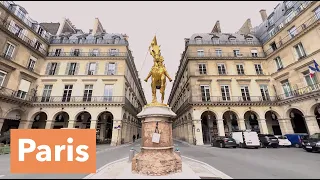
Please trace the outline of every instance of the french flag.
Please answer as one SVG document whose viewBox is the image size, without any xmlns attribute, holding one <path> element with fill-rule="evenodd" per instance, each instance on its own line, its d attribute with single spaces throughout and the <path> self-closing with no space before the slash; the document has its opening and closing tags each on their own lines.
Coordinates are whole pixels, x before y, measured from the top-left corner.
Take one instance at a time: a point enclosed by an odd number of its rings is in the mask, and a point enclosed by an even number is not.
<svg viewBox="0 0 320 180">
<path fill-rule="evenodd" d="M 315 72 L 320 72 L 319 66 L 317 62 L 314 60 L 313 61 L 315 67 L 309 66 L 309 73 L 311 78 L 313 78 L 315 74 Z"/>
</svg>

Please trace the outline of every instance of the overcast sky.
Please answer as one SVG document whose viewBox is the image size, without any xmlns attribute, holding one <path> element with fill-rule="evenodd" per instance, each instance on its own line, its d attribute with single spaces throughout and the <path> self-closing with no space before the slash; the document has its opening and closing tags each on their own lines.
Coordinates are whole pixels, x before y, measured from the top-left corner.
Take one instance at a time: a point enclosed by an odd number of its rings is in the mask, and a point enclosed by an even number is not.
<svg viewBox="0 0 320 180">
<path fill-rule="evenodd" d="M 235 33 L 249 17 L 254 28 L 262 22 L 259 9 L 266 9 L 268 15 L 272 12 L 274 8 L 281 1 L 226 1 L 199 2 L 201 1 L 185 2 L 177 2 L 167 1 L 159 2 L 155 1 L 151 2 L 129 2 L 78 1 L 80 2 L 72 1 L 20 1 L 16 3 L 24 7 L 33 19 L 39 22 L 60 22 L 63 17 L 69 18 L 76 27 L 86 32 L 93 28 L 94 19 L 98 17 L 107 33 L 126 33 L 129 37 L 130 48 L 133 52 L 136 66 L 140 76 L 147 101 L 151 101 L 150 79 L 148 83 L 143 81 L 146 77 L 153 63 L 152 57 L 148 53 L 146 61 L 143 65 L 149 46 L 154 35 L 156 34 L 158 42 L 161 46 L 161 50 L 168 72 L 172 78 L 174 78 L 180 61 L 180 55 L 184 49 L 184 38 L 190 38 L 193 33 L 210 33 L 216 21 L 220 20 L 222 32 L 227 33 Z M 168 99 L 173 82 L 167 81 L 165 103 Z M 160 97 L 160 91 L 157 92 L 158 100 Z"/>
</svg>

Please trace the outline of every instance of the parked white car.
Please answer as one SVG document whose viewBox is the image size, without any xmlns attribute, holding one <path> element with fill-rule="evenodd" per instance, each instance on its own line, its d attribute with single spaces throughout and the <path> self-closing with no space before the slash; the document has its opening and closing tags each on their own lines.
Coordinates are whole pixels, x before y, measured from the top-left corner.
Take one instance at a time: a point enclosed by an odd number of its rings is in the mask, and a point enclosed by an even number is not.
<svg viewBox="0 0 320 180">
<path fill-rule="evenodd" d="M 274 137 L 278 137 L 277 138 L 279 141 L 279 146 L 286 147 L 290 147 L 291 146 L 291 142 L 288 140 L 286 136 L 278 136 L 280 135 Z"/>
</svg>

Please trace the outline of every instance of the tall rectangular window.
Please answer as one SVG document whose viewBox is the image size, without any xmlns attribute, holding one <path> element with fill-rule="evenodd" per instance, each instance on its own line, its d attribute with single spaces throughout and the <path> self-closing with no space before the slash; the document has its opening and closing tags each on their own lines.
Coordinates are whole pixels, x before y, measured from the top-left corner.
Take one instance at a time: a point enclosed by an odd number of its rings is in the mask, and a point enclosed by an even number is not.
<svg viewBox="0 0 320 180">
<path fill-rule="evenodd" d="M 221 75 L 226 74 L 226 69 L 224 64 L 218 64 L 218 73 Z"/>
<path fill-rule="evenodd" d="M 206 64 L 202 63 L 198 65 L 199 67 L 199 73 L 202 74 L 207 74 L 206 71 Z"/>
<path fill-rule="evenodd" d="M 17 97 L 20 98 L 25 99 L 29 90 L 31 82 L 23 79 L 21 79 L 17 94 Z"/>
<path fill-rule="evenodd" d="M 53 85 L 45 85 L 44 88 L 41 100 L 41 102 L 49 102 L 50 100 L 50 98 L 52 90 Z"/>
<path fill-rule="evenodd" d="M 282 61 L 280 57 L 279 56 L 274 59 L 275 61 L 277 66 L 277 70 L 281 70 L 283 67 Z"/>
<path fill-rule="evenodd" d="M 296 53 L 298 57 L 298 59 L 300 59 L 306 56 L 306 54 L 303 46 L 302 43 L 299 43 L 295 46 L 294 46 Z"/>
<path fill-rule="evenodd" d="M 38 41 L 36 41 L 34 46 L 35 48 L 35 49 L 39 50 L 42 44 Z"/>
<path fill-rule="evenodd" d="M 207 102 L 205 101 L 210 101 L 210 89 L 208 85 L 202 85 L 200 86 L 201 88 L 202 101 Z"/>
<path fill-rule="evenodd" d="M 258 57 L 258 51 L 254 49 L 250 51 L 252 52 L 251 53 L 252 57 Z"/>
<path fill-rule="evenodd" d="M 202 50 L 197 50 L 197 56 L 200 57 L 204 57 L 204 51 Z"/>
<path fill-rule="evenodd" d="M 77 63 L 70 63 L 70 65 L 68 71 L 68 75 L 75 75 L 75 74 Z"/>
<path fill-rule="evenodd" d="M 91 55 L 94 56 L 98 56 L 99 52 L 99 50 L 97 49 L 93 49 Z"/>
<path fill-rule="evenodd" d="M 4 53 L 5 58 L 11 59 L 13 55 L 15 49 L 15 45 L 14 45 L 11 43 L 7 42 Z"/>
<path fill-rule="evenodd" d="M 240 55 L 240 50 L 233 50 L 234 56 L 235 57 L 239 57 Z"/>
<path fill-rule="evenodd" d="M 267 85 L 260 85 L 260 91 L 262 96 L 262 100 L 265 101 L 269 101 L 270 99 L 270 98 Z"/>
<path fill-rule="evenodd" d="M 119 54 L 119 50 L 117 49 L 110 49 L 110 55 L 113 56 L 118 56 Z"/>
<path fill-rule="evenodd" d="M 93 85 L 85 85 L 84 93 L 83 97 L 83 101 L 86 102 L 91 102 L 92 95 L 93 89 Z"/>
<path fill-rule="evenodd" d="M 0 87 L 2 87 L 6 77 L 7 73 L 3 71 L 0 70 Z"/>
<path fill-rule="evenodd" d="M 294 26 L 288 30 L 288 33 L 291 38 L 293 38 L 297 33 L 296 27 Z"/>
<path fill-rule="evenodd" d="M 70 102 L 71 97 L 72 93 L 73 85 L 65 85 L 62 99 L 62 102 Z"/>
<path fill-rule="evenodd" d="M 285 95 L 285 97 L 291 97 L 292 96 L 290 84 L 288 81 L 289 80 L 285 80 L 281 82 L 282 87 Z"/>
<path fill-rule="evenodd" d="M 61 52 L 61 49 L 56 49 L 55 52 L 55 56 L 60 56 Z"/>
<path fill-rule="evenodd" d="M 262 75 L 263 74 L 263 70 L 262 69 L 261 64 L 254 64 L 257 75 Z"/>
<path fill-rule="evenodd" d="M 109 63 L 108 66 L 108 73 L 106 74 L 111 75 L 115 75 L 116 73 L 116 67 L 115 63 Z"/>
<path fill-rule="evenodd" d="M 34 70 L 35 66 L 35 64 L 37 60 L 35 57 L 30 57 L 29 60 L 28 67 L 27 68 L 32 71 Z"/>
<path fill-rule="evenodd" d="M 241 86 L 241 92 L 243 101 L 251 101 L 249 90 L 248 86 Z"/>
<path fill-rule="evenodd" d="M 314 12 L 316 16 L 316 19 L 319 20 L 320 18 L 320 7 L 317 7 Z"/>
<path fill-rule="evenodd" d="M 270 45 L 270 46 L 274 52 L 277 48 L 277 46 L 275 42 L 272 42 Z"/>
<path fill-rule="evenodd" d="M 228 85 L 223 85 L 221 86 L 222 100 L 226 101 L 230 101 L 231 99 L 230 94 L 230 90 Z"/>
<path fill-rule="evenodd" d="M 80 54 L 80 49 L 74 49 L 73 54 L 75 56 L 79 56 Z"/>
<path fill-rule="evenodd" d="M 105 85 L 104 92 L 104 101 L 111 102 L 112 102 L 113 94 L 113 85 Z"/>
<path fill-rule="evenodd" d="M 242 64 L 238 64 L 236 65 L 237 69 L 238 75 L 244 75 L 244 68 Z"/>
<path fill-rule="evenodd" d="M 215 51 L 216 53 L 217 58 L 218 57 L 222 57 L 223 55 L 222 54 L 222 50 L 220 49 L 216 49 Z"/>
<path fill-rule="evenodd" d="M 55 75 L 56 74 L 57 64 L 58 63 L 50 63 L 49 75 Z"/>
<path fill-rule="evenodd" d="M 314 85 L 318 84 L 317 79 L 315 75 L 311 77 L 310 78 L 310 74 L 309 71 L 307 71 L 303 72 L 303 74 L 305 79 L 305 83 L 306 81 L 307 86 L 314 88 L 315 87 Z"/>
<path fill-rule="evenodd" d="M 96 63 L 89 63 L 88 74 L 89 75 L 94 75 L 95 73 L 96 67 Z"/>
</svg>

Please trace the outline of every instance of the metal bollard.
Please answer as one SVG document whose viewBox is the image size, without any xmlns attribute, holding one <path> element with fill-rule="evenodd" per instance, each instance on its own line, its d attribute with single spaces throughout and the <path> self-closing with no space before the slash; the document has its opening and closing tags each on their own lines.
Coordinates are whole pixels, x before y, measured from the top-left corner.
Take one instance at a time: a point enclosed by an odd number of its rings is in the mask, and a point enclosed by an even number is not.
<svg viewBox="0 0 320 180">
<path fill-rule="evenodd" d="M 175 153 L 177 153 L 181 158 L 181 153 L 177 147 Z"/>
<path fill-rule="evenodd" d="M 129 162 L 131 162 L 135 154 L 135 150 L 132 148 L 131 147 L 129 154 Z"/>
</svg>

